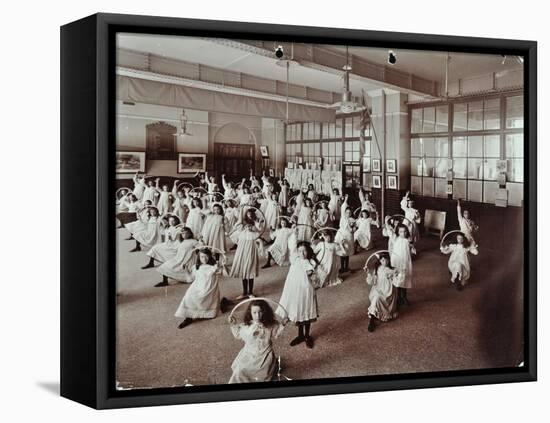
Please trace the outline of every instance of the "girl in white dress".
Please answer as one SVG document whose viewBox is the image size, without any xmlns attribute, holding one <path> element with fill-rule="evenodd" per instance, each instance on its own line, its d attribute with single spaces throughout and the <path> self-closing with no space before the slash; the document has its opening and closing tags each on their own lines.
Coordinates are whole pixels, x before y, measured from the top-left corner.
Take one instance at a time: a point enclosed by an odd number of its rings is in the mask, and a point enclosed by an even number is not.
<svg viewBox="0 0 550 423">
<path fill-rule="evenodd" d="M 338 188 L 334 188 L 330 196 L 330 199 L 328 207 L 331 214 L 332 220 L 335 222 L 339 222 L 341 215 L 340 217 L 341 212 L 340 201 L 341 199 Z"/>
<path fill-rule="evenodd" d="M 161 216 L 166 214 L 170 212 L 171 210 L 172 201 L 171 197 L 171 193 L 167 184 L 163 184 L 161 189 L 159 185 L 160 180 L 158 177 L 156 180 L 156 189 L 159 194 L 157 206 L 159 210 Z"/>
<path fill-rule="evenodd" d="M 161 227 L 162 221 L 158 213 L 158 209 L 154 207 L 150 207 L 147 213 L 145 228 L 132 234 L 136 242 L 136 247 L 129 252 L 134 252 L 141 251 L 141 246 L 149 248 L 162 241 L 161 236 Z"/>
<path fill-rule="evenodd" d="M 467 210 L 462 211 L 460 201 L 459 199 L 457 202 L 457 213 L 460 230 L 463 232 L 466 238 L 471 245 L 476 246 L 476 242 L 473 236 L 474 233 L 478 231 L 479 227 L 475 223 L 470 217 L 469 211 Z"/>
<path fill-rule="evenodd" d="M 189 228 L 185 227 L 181 230 L 181 235 L 182 239 L 177 248 L 176 255 L 172 258 L 166 261 L 156 269 L 162 274 L 163 278 L 162 282 L 156 284 L 155 287 L 169 286 L 168 278 L 171 278 L 179 282 L 186 283 L 191 283 L 193 280 L 193 273 L 192 269 L 196 262 L 195 248 L 198 246 L 199 242 L 193 238 L 193 234 Z"/>
<path fill-rule="evenodd" d="M 210 319 L 215 318 L 219 311 L 223 309 L 226 299 L 221 300 L 218 279 L 223 267 L 223 262 L 216 262 L 212 253 L 207 247 L 198 251 L 198 262 L 193 269 L 193 281 L 187 290 L 174 316 L 185 319 L 177 326 L 180 330 L 192 323 L 194 319 Z"/>
<path fill-rule="evenodd" d="M 136 173 L 133 178 L 134 185 L 133 194 L 137 197 L 138 201 L 142 199 L 144 191 L 145 191 L 146 187 L 145 179 L 146 175 L 142 177 L 139 176 L 139 172 L 136 172 Z"/>
<path fill-rule="evenodd" d="M 238 210 L 236 206 L 235 200 L 231 199 L 225 202 L 226 207 L 224 213 L 226 220 L 226 231 L 229 235 L 233 231 L 238 219 Z"/>
<path fill-rule="evenodd" d="M 270 268 L 272 259 L 278 266 L 285 266 L 289 264 L 289 252 L 288 243 L 290 235 L 295 231 L 295 227 L 291 227 L 290 222 L 285 218 L 280 218 L 279 228 L 274 231 L 271 231 L 271 238 L 275 240 L 267 249 L 267 262 L 261 268 Z"/>
<path fill-rule="evenodd" d="M 231 235 L 231 239 L 237 246 L 230 273 L 230 277 L 242 279 L 243 294 L 237 297 L 238 300 L 248 297 L 253 296 L 254 279 L 259 276 L 259 254 L 260 256 L 259 236 L 262 231 L 262 226 L 266 223 L 258 221 L 255 210 L 249 207 L 241 216 L 237 224 L 237 228 Z"/>
<path fill-rule="evenodd" d="M 300 241 L 305 241 L 310 242 L 314 231 L 313 212 L 313 201 L 309 198 L 304 198 L 303 203 L 299 207 L 298 217 L 297 238 Z M 302 193 L 298 196 L 301 202 L 303 197 Z M 297 203 L 299 201 L 297 197 Z"/>
<path fill-rule="evenodd" d="M 330 212 L 328 208 L 328 204 L 324 201 L 323 201 L 319 204 L 319 208 L 315 211 L 315 217 L 314 226 L 317 230 L 318 229 L 328 226 L 328 225 L 330 221 Z"/>
<path fill-rule="evenodd" d="M 395 232 L 397 227 L 398 221 L 393 219 L 391 216 L 386 216 L 385 219 L 384 225 L 382 230 L 382 234 L 383 236 L 388 238 L 388 245 L 387 250 L 391 252 L 393 247 L 393 240 L 396 238 L 392 235 L 396 233 Z"/>
<path fill-rule="evenodd" d="M 137 221 L 137 212 L 140 208 L 140 204 L 137 198 L 133 193 L 129 193 L 122 198 L 119 207 L 119 212 L 117 213 L 117 217 L 122 227 L 133 222 Z"/>
<path fill-rule="evenodd" d="M 180 222 L 176 215 L 169 215 L 167 227 L 164 228 L 163 232 L 164 238 L 164 242 L 155 245 L 147 252 L 147 256 L 149 256 L 149 262 L 141 269 L 146 269 L 154 267 L 155 263 L 155 260 L 162 263 L 172 258 L 176 255 L 180 240 L 181 229 L 177 227 Z"/>
<path fill-rule="evenodd" d="M 175 180 L 172 191 L 172 196 L 173 200 L 172 205 L 172 213 L 177 216 L 182 224 L 185 224 L 187 216 L 187 212 L 188 208 L 185 207 L 185 203 L 186 197 L 183 191 L 178 189 L 177 187 L 179 180 Z"/>
<path fill-rule="evenodd" d="M 234 187 L 232 182 L 227 182 L 225 178 L 225 174 L 223 174 L 222 177 L 222 185 L 224 189 L 224 198 L 229 200 L 230 199 L 234 199 L 238 196 L 237 192 Z"/>
<path fill-rule="evenodd" d="M 290 185 L 287 179 L 282 179 L 284 180 L 279 179 L 280 191 L 278 200 L 281 207 L 283 213 L 286 214 L 287 206 L 288 208 L 289 195 Z"/>
<path fill-rule="evenodd" d="M 203 204 L 200 198 L 193 197 L 191 201 L 191 207 L 187 217 L 186 226 L 189 227 L 195 236 L 199 237 L 202 232 L 204 214 L 203 211 Z"/>
<path fill-rule="evenodd" d="M 360 213 L 360 218 L 356 222 L 356 230 L 354 233 L 354 240 L 362 249 L 367 250 L 369 249 L 371 244 L 372 236 L 371 226 L 375 226 L 379 228 L 380 226 L 379 220 L 375 213 L 372 214 L 377 217 L 375 218 L 371 217 L 371 213 L 364 208 Z"/>
<path fill-rule="evenodd" d="M 359 191 L 359 197 L 361 204 L 361 208 L 362 210 L 366 210 L 370 213 L 376 213 L 376 206 L 371 202 L 369 197 L 370 197 L 368 193 L 366 194 L 364 193 L 362 188 L 359 188 L 358 193 Z"/>
<path fill-rule="evenodd" d="M 419 237 L 419 233 L 418 226 L 421 222 L 421 217 L 419 211 L 413 207 L 414 205 L 413 201 L 410 197 L 410 193 L 411 192 L 407 191 L 400 204 L 405 216 L 409 220 L 405 223 L 409 231 L 410 235 L 411 242 L 414 247 Z"/>
<path fill-rule="evenodd" d="M 149 179 L 143 193 L 142 200 L 143 202 L 148 201 L 150 201 L 152 205 L 156 204 L 156 198 L 155 194 L 157 194 L 157 190 L 154 184 L 153 180 Z"/>
<path fill-rule="evenodd" d="M 392 264 L 397 271 L 403 275 L 402 280 L 396 285 L 398 289 L 398 305 L 409 304 L 407 296 L 407 290 L 413 287 L 412 274 L 411 245 L 410 238 L 410 234 L 407 227 L 403 224 L 398 224 L 395 231 L 390 234 L 392 241 L 392 248 L 390 251 L 390 259 Z"/>
<path fill-rule="evenodd" d="M 335 242 L 342 245 L 342 248 L 339 253 L 341 262 L 340 269 L 340 273 L 350 272 L 349 263 L 349 257 L 355 253 L 355 249 L 353 233 L 353 229 L 355 224 L 355 220 L 352 216 L 352 211 L 348 204 L 348 195 L 346 194 L 344 198 L 344 202 L 342 204 L 340 214 L 341 216 L 338 230 L 335 237 Z"/>
<path fill-rule="evenodd" d="M 470 272 L 469 253 L 477 256 L 478 252 L 477 245 L 465 246 L 465 235 L 461 234 L 457 234 L 455 243 L 440 247 L 443 254 L 450 254 L 448 265 L 449 270 L 451 274 L 451 283 L 453 283 L 458 291 L 461 291 L 464 285 L 466 284 L 470 277 Z"/>
<path fill-rule="evenodd" d="M 313 184 L 309 184 L 306 196 L 314 203 L 317 202 L 317 197 L 318 197 Z"/>
<path fill-rule="evenodd" d="M 293 322 L 298 326 L 298 336 L 290 342 L 290 346 L 295 346 L 305 341 L 308 348 L 313 348 L 314 342 L 310 334 L 311 323 L 315 321 L 318 317 L 318 310 L 315 283 L 315 275 L 317 264 L 312 248 L 308 242 L 298 242 L 296 251 L 292 251 L 290 259 L 290 265 L 281 297 L 279 302 L 282 307 L 277 307 L 276 314 L 282 317 L 286 315 L 283 308 L 288 312 L 288 319 Z"/>
<path fill-rule="evenodd" d="M 385 322 L 394 319 L 398 316 L 397 305 L 398 298 L 396 286 L 400 286 L 403 275 L 395 269 L 391 267 L 389 254 L 385 252 L 377 255 L 379 262 L 375 271 L 370 273 L 365 265 L 364 270 L 368 272 L 366 279 L 367 284 L 371 286 L 369 297 L 370 303 L 368 309 L 368 315 L 369 319 L 368 326 L 368 331 L 373 332 L 375 328 L 375 319 Z"/>
<path fill-rule="evenodd" d="M 200 239 L 205 245 L 215 248 L 225 253 L 226 249 L 226 221 L 221 204 L 213 204 L 211 213 L 207 214 L 204 223 L 201 234 Z M 219 252 L 214 254 L 217 261 L 219 258 Z"/>
<path fill-rule="evenodd" d="M 266 226 L 272 230 L 275 230 L 280 213 L 280 209 L 279 205 L 277 201 L 277 196 L 275 193 L 271 193 L 269 197 L 263 201 L 262 207 L 265 203 L 264 211 Z"/>
<path fill-rule="evenodd" d="M 319 265 L 322 270 L 320 280 L 320 287 L 335 286 L 341 284 L 343 280 L 339 277 L 340 265 L 340 261 L 338 255 L 343 252 L 343 246 L 334 242 L 331 231 L 324 231 L 321 236 L 321 241 L 313 245 L 313 250 L 316 255 Z"/>
<path fill-rule="evenodd" d="M 254 300 L 249 303 L 244 319 L 244 323 L 238 325 L 235 317 L 231 316 L 229 320 L 232 334 L 237 339 L 243 340 L 245 344 L 233 362 L 231 367 L 233 372 L 229 384 L 236 383 L 265 382 L 274 380 L 277 373 L 277 362 L 273 347 L 273 340 L 279 337 L 287 321 L 279 322 L 275 317 L 272 309 L 265 300 Z"/>
</svg>

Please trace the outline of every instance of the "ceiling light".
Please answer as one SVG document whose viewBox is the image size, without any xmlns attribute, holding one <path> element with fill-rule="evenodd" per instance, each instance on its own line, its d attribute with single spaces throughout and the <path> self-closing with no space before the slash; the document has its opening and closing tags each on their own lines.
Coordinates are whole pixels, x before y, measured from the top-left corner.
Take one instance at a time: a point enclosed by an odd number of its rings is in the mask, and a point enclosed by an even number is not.
<svg viewBox="0 0 550 423">
<path fill-rule="evenodd" d="M 284 55 L 284 51 L 282 46 L 280 45 L 278 45 L 275 49 L 275 54 L 276 58 L 281 59 Z"/>
<path fill-rule="evenodd" d="M 387 60 L 388 64 L 393 65 L 395 65 L 397 61 L 397 59 L 395 54 L 391 49 L 388 53 L 388 58 Z"/>
</svg>

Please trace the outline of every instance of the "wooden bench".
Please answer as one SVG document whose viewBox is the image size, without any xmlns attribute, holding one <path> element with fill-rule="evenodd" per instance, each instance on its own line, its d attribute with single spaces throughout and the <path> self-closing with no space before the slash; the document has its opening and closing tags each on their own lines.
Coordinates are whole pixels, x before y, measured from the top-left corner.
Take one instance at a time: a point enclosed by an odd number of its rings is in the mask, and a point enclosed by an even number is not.
<svg viewBox="0 0 550 423">
<path fill-rule="evenodd" d="M 443 237 L 445 229 L 446 217 L 446 212 L 428 209 L 426 208 L 424 218 L 424 227 L 427 233 L 438 235 L 440 239 Z"/>
</svg>

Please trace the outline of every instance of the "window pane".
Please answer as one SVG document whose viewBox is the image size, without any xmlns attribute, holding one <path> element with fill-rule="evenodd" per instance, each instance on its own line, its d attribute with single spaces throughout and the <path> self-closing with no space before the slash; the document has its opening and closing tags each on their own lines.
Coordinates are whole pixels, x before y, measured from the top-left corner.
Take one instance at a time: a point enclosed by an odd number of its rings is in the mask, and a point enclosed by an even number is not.
<svg viewBox="0 0 550 423">
<path fill-rule="evenodd" d="M 443 198 L 447 198 L 446 188 L 447 184 L 447 183 L 446 179 L 437 178 L 436 180 L 435 178 L 435 196 L 438 197 Z"/>
<path fill-rule="evenodd" d="M 462 199 L 466 198 L 466 185 L 467 181 L 465 180 L 456 180 L 454 181 L 453 182 L 453 198 L 456 199 Z"/>
<path fill-rule="evenodd" d="M 483 157 L 483 138 L 479 136 L 472 136 L 468 137 L 468 157 Z"/>
<path fill-rule="evenodd" d="M 370 172 L 371 170 L 371 161 L 370 157 L 363 157 L 363 172 Z"/>
<path fill-rule="evenodd" d="M 434 157 L 435 155 L 435 139 L 431 138 L 424 138 L 423 140 L 422 138 L 423 151 L 423 155 L 424 155 L 428 157 Z"/>
<path fill-rule="evenodd" d="M 353 151 L 359 151 L 360 149 L 360 141 L 353 141 L 352 146 L 353 144 Z"/>
<path fill-rule="evenodd" d="M 511 97 L 506 97 L 506 128 L 523 128 L 523 114 L 524 116 L 523 96 L 515 96 Z"/>
<path fill-rule="evenodd" d="M 512 182 L 524 182 L 523 173 L 524 172 L 523 165 L 523 159 L 515 159 L 511 160 L 508 160 L 508 166 L 507 179 Z"/>
<path fill-rule="evenodd" d="M 483 101 L 474 102 L 468 103 L 468 130 L 481 130 L 483 122 Z"/>
<path fill-rule="evenodd" d="M 353 137 L 353 125 L 352 118 L 350 117 L 345 119 L 345 135 L 343 135 L 347 138 L 349 138 Z"/>
<path fill-rule="evenodd" d="M 453 131 L 463 131 L 467 130 L 467 103 L 458 103 L 453 106 L 454 110 L 453 119 Z"/>
<path fill-rule="evenodd" d="M 500 136 L 498 135 L 494 135 L 490 136 L 486 136 L 484 137 L 485 147 L 485 157 L 490 157 L 499 158 L 500 156 Z"/>
<path fill-rule="evenodd" d="M 466 159 L 454 159 L 453 162 L 453 174 L 455 178 L 466 178 L 466 171 L 467 163 Z"/>
<path fill-rule="evenodd" d="M 500 129 L 500 98 L 495 99 L 485 100 L 484 103 L 484 129 Z"/>
<path fill-rule="evenodd" d="M 495 182 L 484 182 L 483 191 L 483 201 L 486 203 L 494 204 L 495 202 L 496 197 L 496 193 L 498 189 L 498 184 Z"/>
<path fill-rule="evenodd" d="M 411 158 L 411 175 L 416 176 L 421 176 L 422 174 L 422 168 L 421 159 L 417 158 Z"/>
<path fill-rule="evenodd" d="M 314 127 L 314 139 L 320 139 L 320 123 L 316 122 L 313 123 Z"/>
<path fill-rule="evenodd" d="M 319 143 L 315 143 L 314 146 L 314 155 L 318 157 L 321 155 L 320 149 L 320 145 Z"/>
<path fill-rule="evenodd" d="M 352 159 L 354 162 L 358 162 L 360 159 L 360 152 L 358 151 L 353 151 L 352 155 Z"/>
<path fill-rule="evenodd" d="M 448 159 L 446 158 L 440 158 L 435 160 L 435 176 L 439 178 L 446 178 L 447 173 L 448 169 Z"/>
<path fill-rule="evenodd" d="M 449 143 L 448 138 L 437 138 L 435 141 L 435 156 L 438 157 L 448 157 L 449 153 Z"/>
<path fill-rule="evenodd" d="M 508 158 L 523 158 L 523 134 L 506 134 L 506 147 L 505 156 Z"/>
<path fill-rule="evenodd" d="M 413 176 L 412 178 L 411 176 L 411 193 L 421 195 L 422 193 L 422 178 Z"/>
<path fill-rule="evenodd" d="M 345 154 L 344 160 L 347 161 L 352 161 L 352 152 L 350 151 L 346 151 Z"/>
<path fill-rule="evenodd" d="M 330 142 L 329 145 L 329 151 L 331 156 L 335 156 L 336 152 L 335 151 L 335 144 L 334 142 Z"/>
<path fill-rule="evenodd" d="M 286 127 L 286 137 L 287 141 L 290 141 L 291 139 L 291 127 L 292 126 L 288 125 Z"/>
<path fill-rule="evenodd" d="M 497 159 L 485 159 L 483 165 L 483 176 L 485 180 L 496 180 L 498 175 L 497 168 Z"/>
<path fill-rule="evenodd" d="M 329 129 L 328 138 L 332 139 L 335 138 L 335 123 L 330 123 L 329 125 Z"/>
<path fill-rule="evenodd" d="M 335 136 L 336 138 L 340 138 L 342 137 L 343 123 L 343 119 L 337 119 L 336 122 L 336 129 Z"/>
<path fill-rule="evenodd" d="M 361 116 L 357 116 L 353 118 L 353 131 L 352 133 L 354 137 L 359 137 L 361 132 Z"/>
<path fill-rule="evenodd" d="M 433 107 L 426 107 L 428 108 L 424 108 L 423 123 L 423 128 L 422 132 L 426 133 L 430 133 L 435 132 L 435 108 Z"/>
<path fill-rule="evenodd" d="M 416 109 L 412 109 L 411 116 L 411 133 L 421 133 L 422 131 L 422 108 L 418 108 Z"/>
<path fill-rule="evenodd" d="M 480 181 L 468 181 L 468 200 L 470 201 L 481 202 L 482 200 L 482 182 Z"/>
<path fill-rule="evenodd" d="M 453 139 L 453 157 L 467 157 L 466 137 L 456 137 L 454 138 Z"/>
<path fill-rule="evenodd" d="M 364 155 L 367 156 L 371 156 L 371 142 L 370 140 L 366 140 L 365 142 L 364 140 Z"/>
<path fill-rule="evenodd" d="M 335 152 L 336 156 L 342 156 L 342 143 L 340 142 L 335 142 Z"/>
<path fill-rule="evenodd" d="M 329 124 L 327 123 L 323 123 L 322 126 L 322 135 L 323 139 L 327 139 L 328 138 L 329 130 Z"/>
<path fill-rule="evenodd" d="M 422 156 L 421 138 L 412 138 L 411 141 L 411 156 L 418 156 L 418 157 Z"/>
<path fill-rule="evenodd" d="M 483 179 L 483 173 L 482 175 L 483 170 L 482 165 L 483 160 L 481 159 L 468 159 L 468 179 Z"/>
<path fill-rule="evenodd" d="M 436 109 L 436 131 L 439 132 L 447 132 L 448 128 L 448 105 L 443 105 L 445 106 L 438 106 Z"/>
<path fill-rule="evenodd" d="M 423 196 L 429 196 L 433 197 L 434 195 L 434 179 L 432 178 L 423 178 Z"/>
<path fill-rule="evenodd" d="M 433 177 L 434 175 L 435 159 L 433 158 L 425 158 L 423 161 L 423 176 Z"/>
</svg>

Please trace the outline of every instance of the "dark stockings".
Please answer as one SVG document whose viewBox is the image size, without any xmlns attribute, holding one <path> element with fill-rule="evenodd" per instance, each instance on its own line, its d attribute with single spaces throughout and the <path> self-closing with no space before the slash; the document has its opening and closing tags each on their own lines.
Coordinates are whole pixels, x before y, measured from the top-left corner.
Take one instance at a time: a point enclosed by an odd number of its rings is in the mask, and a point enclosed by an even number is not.
<svg viewBox="0 0 550 423">
<path fill-rule="evenodd" d="M 136 240 L 136 245 L 134 249 L 129 252 L 134 252 L 141 251 L 140 243 Z"/>
<path fill-rule="evenodd" d="M 263 268 L 267 268 L 271 267 L 271 262 L 273 258 L 271 254 L 272 253 L 268 253 L 268 256 L 266 264 L 263 266 L 261 267 Z"/>
<path fill-rule="evenodd" d="M 254 279 L 242 279 L 243 295 L 243 296 L 252 295 L 253 295 Z"/>
<path fill-rule="evenodd" d="M 154 267 L 154 258 L 151 257 L 147 265 L 143 266 L 142 265 L 142 269 L 146 269 Z"/>
<path fill-rule="evenodd" d="M 349 271 L 349 256 L 342 256 L 344 257 L 340 257 L 341 264 L 340 268 L 340 271 L 343 272 Z"/>
<path fill-rule="evenodd" d="M 169 285 L 167 276 L 163 275 L 163 280 L 155 285 L 153 286 L 158 287 L 162 287 L 167 286 Z"/>
</svg>

